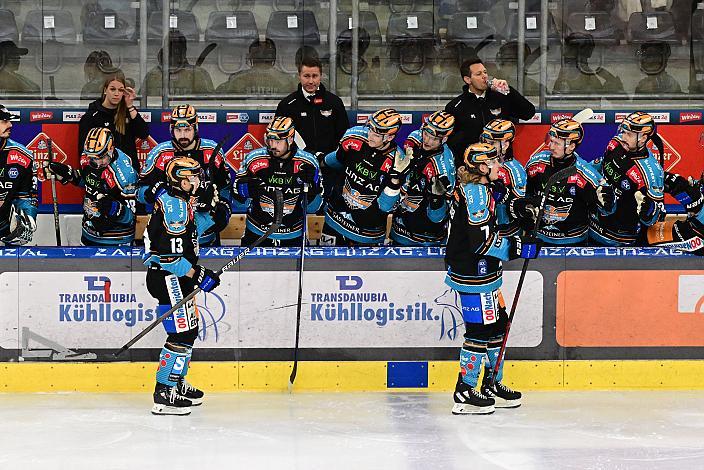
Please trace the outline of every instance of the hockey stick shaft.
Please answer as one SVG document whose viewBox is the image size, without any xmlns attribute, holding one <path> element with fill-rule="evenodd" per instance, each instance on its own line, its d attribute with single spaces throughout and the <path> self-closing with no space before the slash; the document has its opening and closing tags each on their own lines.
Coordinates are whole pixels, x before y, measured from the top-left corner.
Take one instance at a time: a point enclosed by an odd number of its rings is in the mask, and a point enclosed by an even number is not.
<svg viewBox="0 0 704 470">
<path fill-rule="evenodd" d="M 51 184 L 53 211 L 55 229 L 56 243 L 58 247 L 62 247 L 60 228 L 60 221 L 55 178 L 52 173 L 50 185 Z M 47 139 L 48 156 L 48 160 L 50 163 L 53 162 L 53 146 L 51 138 Z"/>
<path fill-rule="evenodd" d="M 299 340 L 302 304 L 302 281 L 305 257 L 305 248 L 307 236 L 307 208 L 308 204 L 307 200 L 308 190 L 308 185 L 304 183 L 302 198 L 303 219 L 302 220 L 302 236 L 300 262 L 298 281 L 298 289 L 296 321 L 295 338 L 293 366 L 289 379 L 289 391 L 291 388 L 295 380 L 297 373 L 298 360 Z"/>
<path fill-rule="evenodd" d="M 497 359 L 496 364 L 492 369 L 491 383 L 492 387 L 496 382 L 497 376 L 504 358 L 508 338 L 513 319 L 515 314 L 530 260 L 529 258 L 524 259 L 520 275 L 515 294 L 513 299 L 508 318 L 504 335 Z M 541 200 L 535 226 L 531 234 L 534 239 L 536 237 L 542 220 L 544 215 L 546 201 L 549 193 L 553 185 L 558 182 L 573 176 L 576 172 L 576 167 L 573 165 L 557 172 L 550 177 L 547 182 Z"/>
<path fill-rule="evenodd" d="M 275 209 L 274 220 L 266 232 L 262 235 L 250 245 L 243 249 L 236 257 L 232 259 L 217 271 L 218 276 L 227 271 L 239 262 L 253 249 L 258 246 L 266 239 L 277 230 L 281 223 L 283 215 L 283 195 L 281 191 L 277 189 L 275 199 Z M 194 290 L 174 305 L 166 312 L 153 321 L 150 325 L 124 345 L 114 355 L 116 358 L 133 345 L 162 322 L 175 311 L 180 308 L 198 294 L 201 290 L 198 286 Z"/>
</svg>

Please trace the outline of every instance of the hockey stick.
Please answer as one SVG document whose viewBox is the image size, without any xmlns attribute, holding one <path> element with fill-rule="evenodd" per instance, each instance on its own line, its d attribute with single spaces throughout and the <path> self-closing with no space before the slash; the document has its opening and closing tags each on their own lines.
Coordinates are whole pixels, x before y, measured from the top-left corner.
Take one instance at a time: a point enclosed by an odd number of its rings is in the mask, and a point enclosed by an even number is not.
<svg viewBox="0 0 704 470">
<path fill-rule="evenodd" d="M 302 299 L 302 278 L 304 266 L 306 241 L 307 237 L 307 226 L 308 186 L 305 182 L 303 185 L 302 202 L 303 215 L 302 222 L 302 236 L 298 284 L 298 291 L 297 306 L 296 321 L 295 340 L 293 366 L 289 379 L 288 389 L 290 394 L 297 374 L 300 325 L 301 321 Z"/>
<path fill-rule="evenodd" d="M 210 53 L 217 47 L 217 43 L 212 43 L 207 46 L 206 46 L 197 59 L 195 65 L 196 67 L 200 67 Z"/>
<path fill-rule="evenodd" d="M 283 195 L 280 190 L 276 190 L 275 196 L 274 219 L 267 231 L 251 244 L 245 248 L 234 258 L 229 261 L 217 271 L 218 276 L 230 269 L 240 261 L 253 249 L 258 246 L 266 239 L 277 230 L 281 223 L 283 215 Z M 169 316 L 176 310 L 180 308 L 187 302 L 197 295 L 201 290 L 198 286 L 194 290 L 151 323 L 150 325 L 120 348 L 114 355 L 115 358 L 120 355 L 152 330 Z"/>
<path fill-rule="evenodd" d="M 496 363 L 495 367 L 492 367 L 491 386 L 494 387 L 499 370 L 504 358 L 506 349 L 507 341 L 522 289 L 530 259 L 526 258 L 524 260 L 518 283 L 511 307 L 502 343 Z M 557 172 L 550 177 L 547 182 L 541 200 L 535 226 L 530 237 L 535 238 L 544 215 L 545 205 L 549 192 L 553 185 L 576 174 L 576 166 L 572 165 Z"/>
<path fill-rule="evenodd" d="M 53 211 L 55 230 L 57 248 L 62 246 L 60 228 L 60 222 L 55 177 L 52 172 L 50 180 L 52 195 Z M 47 140 L 48 155 L 48 159 L 49 163 L 53 162 L 53 146 L 52 141 L 49 137 Z"/>
<path fill-rule="evenodd" d="M 590 108 L 585 108 L 585 109 L 581 111 L 574 115 L 572 119 L 577 122 L 581 124 L 587 121 L 594 115 L 594 111 Z"/>
</svg>

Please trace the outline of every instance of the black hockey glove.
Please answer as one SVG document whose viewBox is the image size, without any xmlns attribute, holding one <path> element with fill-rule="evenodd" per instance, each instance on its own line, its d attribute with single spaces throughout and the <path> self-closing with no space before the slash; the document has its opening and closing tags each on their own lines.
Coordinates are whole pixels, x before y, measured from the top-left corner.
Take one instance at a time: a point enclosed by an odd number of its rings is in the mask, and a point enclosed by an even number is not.
<svg viewBox="0 0 704 470">
<path fill-rule="evenodd" d="M 220 282 L 219 275 L 215 272 L 200 265 L 194 265 L 195 273 L 193 278 L 196 282 L 201 290 L 205 292 L 209 292 L 219 286 Z"/>
<path fill-rule="evenodd" d="M 314 191 L 318 187 L 319 174 L 318 170 L 312 165 L 308 164 L 303 164 L 299 169 L 297 176 L 299 183 L 307 185 L 309 189 Z"/>
<path fill-rule="evenodd" d="M 218 201 L 217 187 L 209 181 L 202 181 L 195 194 L 196 200 L 194 206 L 194 210 L 198 212 L 210 212 Z"/>
<path fill-rule="evenodd" d="M 229 223 L 231 214 L 231 210 L 229 205 L 222 201 L 218 201 L 215 206 L 211 212 L 212 218 L 214 223 L 213 230 L 218 233 L 225 229 Z"/>
<path fill-rule="evenodd" d="M 411 170 L 411 163 L 413 160 L 413 149 L 409 146 L 404 153 L 397 149 L 394 152 L 394 160 L 391 168 L 388 173 L 389 177 L 403 181 L 406 174 Z"/>
<path fill-rule="evenodd" d="M 512 218 L 528 225 L 534 226 L 538 216 L 540 200 L 539 198 L 531 197 L 526 197 L 522 198 L 514 198 L 510 200 L 508 206 L 509 212 Z"/>
<path fill-rule="evenodd" d="M 675 197 L 681 205 L 685 207 L 688 212 L 697 214 L 704 204 L 704 196 L 701 191 L 700 187 L 691 185 L 689 181 L 677 174 L 670 173 L 666 172 L 665 176 L 664 185 L 665 192 Z"/>
<path fill-rule="evenodd" d="M 613 208 L 616 202 L 616 198 L 614 190 L 612 186 L 605 184 L 597 187 L 596 192 L 597 199 L 598 203 L 605 211 L 610 212 Z"/>
<path fill-rule="evenodd" d="M 162 191 L 166 191 L 167 187 L 163 181 L 158 181 L 146 189 L 144 196 L 145 202 L 150 205 L 154 204 L 158 196 Z"/>
<path fill-rule="evenodd" d="M 653 218 L 658 207 L 656 201 L 651 198 L 646 194 L 644 194 L 640 191 L 636 191 L 634 195 L 636 202 L 637 206 L 637 212 L 640 219 L 644 221 L 647 221 Z"/>
<path fill-rule="evenodd" d="M 252 176 L 247 176 L 236 179 L 234 187 L 236 193 L 240 199 L 244 200 L 255 197 L 263 192 L 266 187 L 265 183 L 260 178 Z"/>
<path fill-rule="evenodd" d="M 426 190 L 430 203 L 431 209 L 439 209 L 445 201 L 449 192 L 452 188 L 451 182 L 447 176 L 442 175 L 440 176 L 436 176 L 431 179 L 426 186 Z"/>
<path fill-rule="evenodd" d="M 492 197 L 497 204 L 503 204 L 507 202 L 509 194 L 508 188 L 507 188 L 502 180 L 495 180 L 490 183 L 490 188 Z"/>
<path fill-rule="evenodd" d="M 57 162 L 50 162 L 44 166 L 44 171 L 47 178 L 54 178 L 62 184 L 65 185 L 69 183 L 76 183 L 80 178 L 78 171 L 73 169 L 71 166 Z"/>
<path fill-rule="evenodd" d="M 8 245 L 24 245 L 30 242 L 37 227 L 36 223 L 36 219 L 24 210 L 17 210 L 13 204 L 10 210 L 10 232 L 1 240 Z"/>
<path fill-rule="evenodd" d="M 99 195 L 97 201 L 97 206 L 101 216 L 107 218 L 117 218 L 121 217 L 124 213 L 125 206 L 118 201 L 114 198 L 108 195 Z"/>
<path fill-rule="evenodd" d="M 539 239 L 531 237 L 524 237 L 516 235 L 509 238 L 510 245 L 509 252 L 509 260 L 520 258 L 529 259 L 534 259 L 538 257 L 543 243 Z"/>
</svg>

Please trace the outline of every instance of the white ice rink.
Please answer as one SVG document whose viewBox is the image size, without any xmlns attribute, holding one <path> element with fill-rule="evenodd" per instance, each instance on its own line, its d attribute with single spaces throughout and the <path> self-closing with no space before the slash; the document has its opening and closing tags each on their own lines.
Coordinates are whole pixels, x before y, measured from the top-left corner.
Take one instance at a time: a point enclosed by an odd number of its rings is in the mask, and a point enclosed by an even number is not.
<svg viewBox="0 0 704 470">
<path fill-rule="evenodd" d="M 447 469 L 673 469 L 684 470 L 704 468 L 704 401 L 702 392 L 529 392 L 521 409 L 499 410 L 488 416 L 451 416 L 451 394 L 422 393 L 288 394 L 241 393 L 212 395 L 188 417 L 151 416 L 149 394 L 0 394 L 0 470 L 77 470 L 130 469 L 141 470 L 302 469 L 412 469 L 416 470 Z"/>
</svg>

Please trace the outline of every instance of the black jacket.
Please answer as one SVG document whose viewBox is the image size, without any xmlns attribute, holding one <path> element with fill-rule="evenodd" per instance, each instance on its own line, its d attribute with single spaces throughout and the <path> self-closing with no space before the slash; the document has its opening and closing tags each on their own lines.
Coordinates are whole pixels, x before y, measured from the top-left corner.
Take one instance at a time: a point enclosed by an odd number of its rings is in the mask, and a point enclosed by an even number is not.
<svg viewBox="0 0 704 470">
<path fill-rule="evenodd" d="M 305 151 L 315 154 L 319 152 L 326 154 L 335 150 L 344 133 L 350 126 L 346 110 L 340 98 L 331 92 L 326 91 L 322 83 L 311 101 L 304 97 L 300 83 L 297 90 L 286 97 L 277 105 L 276 116 L 287 116 L 292 118 L 296 129 L 306 144 Z"/>
<path fill-rule="evenodd" d="M 483 99 L 479 99 L 475 94 L 470 91 L 468 85 L 464 85 L 462 94 L 453 99 L 445 107 L 445 111 L 455 116 L 455 128 L 448 140 L 448 144 L 455 157 L 456 166 L 463 165 L 464 151 L 468 145 L 478 142 L 484 125 L 494 119 L 499 118 L 515 121 L 519 119 L 527 120 L 535 114 L 535 106 L 511 86 L 508 96 L 498 92 L 488 89 Z"/>
<path fill-rule="evenodd" d="M 82 117 L 79 123 L 78 154 L 79 158 L 83 151 L 83 146 L 87 135 L 90 130 L 95 127 L 106 127 L 110 129 L 113 134 L 115 142 L 115 147 L 121 150 L 131 158 L 134 167 L 139 173 L 140 167 L 137 156 L 136 138 L 145 139 L 149 134 L 148 124 L 143 119 L 139 113 L 135 119 L 129 119 L 126 129 L 126 135 L 118 134 L 115 129 L 114 116 L 116 110 L 105 108 L 102 104 L 102 99 L 98 99 L 90 104 L 88 110 Z"/>
</svg>

